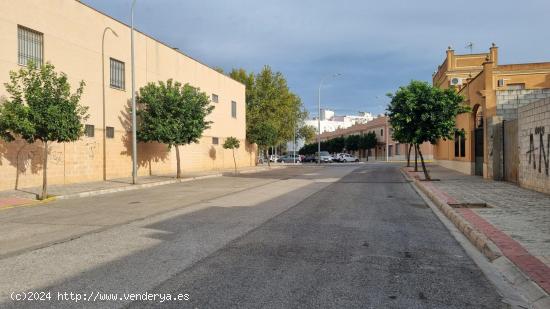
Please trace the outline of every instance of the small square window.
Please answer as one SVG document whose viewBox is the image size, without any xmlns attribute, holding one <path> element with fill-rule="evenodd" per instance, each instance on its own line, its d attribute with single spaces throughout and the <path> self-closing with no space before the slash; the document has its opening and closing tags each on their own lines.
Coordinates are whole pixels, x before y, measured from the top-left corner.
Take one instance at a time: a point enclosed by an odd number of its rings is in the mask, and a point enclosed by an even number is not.
<svg viewBox="0 0 550 309">
<path fill-rule="evenodd" d="M 212 144 L 217 145 L 219 144 L 219 138 L 217 137 L 212 137 Z"/>
<path fill-rule="evenodd" d="M 231 104 L 231 115 L 233 118 L 237 118 L 237 103 L 234 101 L 232 101 Z"/>
<path fill-rule="evenodd" d="M 214 103 L 218 103 L 219 101 L 218 95 L 216 94 L 212 94 L 212 102 Z"/>
<path fill-rule="evenodd" d="M 95 135 L 95 130 L 94 125 L 90 125 L 86 124 L 85 127 L 85 136 L 88 137 L 94 137 Z"/>
<path fill-rule="evenodd" d="M 114 127 L 106 127 L 106 137 L 109 138 L 114 138 Z"/>
</svg>

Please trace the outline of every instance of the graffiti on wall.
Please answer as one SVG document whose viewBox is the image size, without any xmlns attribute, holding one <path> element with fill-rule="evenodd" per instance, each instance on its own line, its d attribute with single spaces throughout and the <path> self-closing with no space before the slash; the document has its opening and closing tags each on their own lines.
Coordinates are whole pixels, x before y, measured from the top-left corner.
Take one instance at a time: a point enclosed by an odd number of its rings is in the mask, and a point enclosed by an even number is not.
<svg viewBox="0 0 550 309">
<path fill-rule="evenodd" d="M 537 170 L 538 166 L 538 172 L 542 174 L 542 167 L 544 164 L 544 171 L 547 176 L 549 175 L 550 151 L 550 133 L 547 134 L 546 146 L 544 141 L 545 129 L 544 125 L 539 127 L 535 127 L 534 133 L 531 133 L 529 137 L 529 148 L 526 154 L 528 157 L 528 161 L 529 165 L 533 164 L 533 169 Z M 537 140 L 538 142 L 538 147 L 535 147 Z M 537 162 L 537 152 L 538 154 L 538 165 Z"/>
</svg>

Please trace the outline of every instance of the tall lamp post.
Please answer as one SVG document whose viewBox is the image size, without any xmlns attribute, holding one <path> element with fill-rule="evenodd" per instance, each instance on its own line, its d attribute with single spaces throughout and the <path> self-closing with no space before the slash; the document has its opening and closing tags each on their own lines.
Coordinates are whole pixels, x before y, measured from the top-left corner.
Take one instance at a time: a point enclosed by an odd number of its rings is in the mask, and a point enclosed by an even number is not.
<svg viewBox="0 0 550 309">
<path fill-rule="evenodd" d="M 105 63 L 104 48 L 105 36 L 108 30 L 109 31 L 118 38 L 118 34 L 110 27 L 106 27 L 103 32 L 102 39 L 102 91 L 103 125 L 103 180 L 106 180 L 107 176 L 106 175 L 106 116 L 105 83 L 105 66 L 104 61 Z"/>
<path fill-rule="evenodd" d="M 132 93 L 132 126 L 132 183 L 135 184 L 137 183 L 137 152 L 136 113 L 135 90 L 135 71 L 134 48 L 134 9 L 136 1 L 137 0 L 133 0 L 131 7 L 131 71 L 132 71 L 131 75 L 132 81 L 131 89 Z"/>
<path fill-rule="evenodd" d="M 321 162 L 321 158 L 320 156 L 321 148 L 320 143 L 321 143 L 320 139 L 321 131 L 321 127 L 320 123 L 321 119 L 321 90 L 322 86 L 326 79 L 331 78 L 335 78 L 340 76 L 343 74 L 337 73 L 329 75 L 328 75 L 323 78 L 320 82 L 318 90 L 318 134 L 317 138 L 318 142 L 318 155 L 317 153 L 318 160 L 318 164 L 322 163 Z"/>
</svg>

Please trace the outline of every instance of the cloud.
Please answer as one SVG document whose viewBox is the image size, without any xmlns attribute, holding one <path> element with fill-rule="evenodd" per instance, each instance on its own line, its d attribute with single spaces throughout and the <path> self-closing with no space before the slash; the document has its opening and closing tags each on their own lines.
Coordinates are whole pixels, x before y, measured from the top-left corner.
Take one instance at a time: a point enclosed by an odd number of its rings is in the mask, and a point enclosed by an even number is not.
<svg viewBox="0 0 550 309">
<path fill-rule="evenodd" d="M 369 0 L 328 0 L 320 1 L 270 0 L 264 1 L 242 0 L 226 1 L 180 0 L 137 0 L 135 21 L 137 28 L 163 41 L 212 66 L 220 66 L 227 70 L 237 66 L 258 72 L 266 63 L 287 76 L 291 88 L 300 95 L 312 114 L 316 114 L 317 88 L 322 75 L 337 72 L 343 73 L 342 78 L 330 82 L 322 90 L 323 103 L 339 111 L 351 111 L 368 110 L 378 113 L 382 112 L 386 99 L 376 99 L 412 79 L 431 80 L 431 74 L 444 59 L 446 46 L 453 45 L 457 53 L 466 53 L 465 42 L 474 41 L 474 52 L 485 52 L 493 41 L 500 46 L 500 62 L 507 63 L 549 61 L 550 36 L 546 23 L 550 2 L 545 0 L 522 1 L 520 5 L 511 5 L 495 0 L 462 0 L 459 5 L 433 0 L 406 1 L 398 0 L 373 1 Z M 88 4 L 120 20 L 128 22 L 130 1 L 83 0 Z"/>
</svg>

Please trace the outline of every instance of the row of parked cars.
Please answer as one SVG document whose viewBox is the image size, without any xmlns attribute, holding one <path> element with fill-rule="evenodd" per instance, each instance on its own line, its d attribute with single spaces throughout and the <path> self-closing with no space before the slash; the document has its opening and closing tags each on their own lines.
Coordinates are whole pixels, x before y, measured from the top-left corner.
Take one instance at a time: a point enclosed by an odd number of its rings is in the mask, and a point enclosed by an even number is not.
<svg viewBox="0 0 550 309">
<path fill-rule="evenodd" d="M 287 163 L 298 163 L 317 162 L 317 154 L 313 155 L 309 155 L 305 156 L 296 154 L 296 157 L 292 154 L 288 154 L 280 157 L 276 155 L 271 155 L 269 159 L 271 163 L 272 162 Z M 359 162 L 358 158 L 352 155 L 345 153 L 339 153 L 333 156 L 329 152 L 325 151 L 320 151 L 320 158 L 321 162 L 325 163 L 336 162 Z"/>
</svg>

